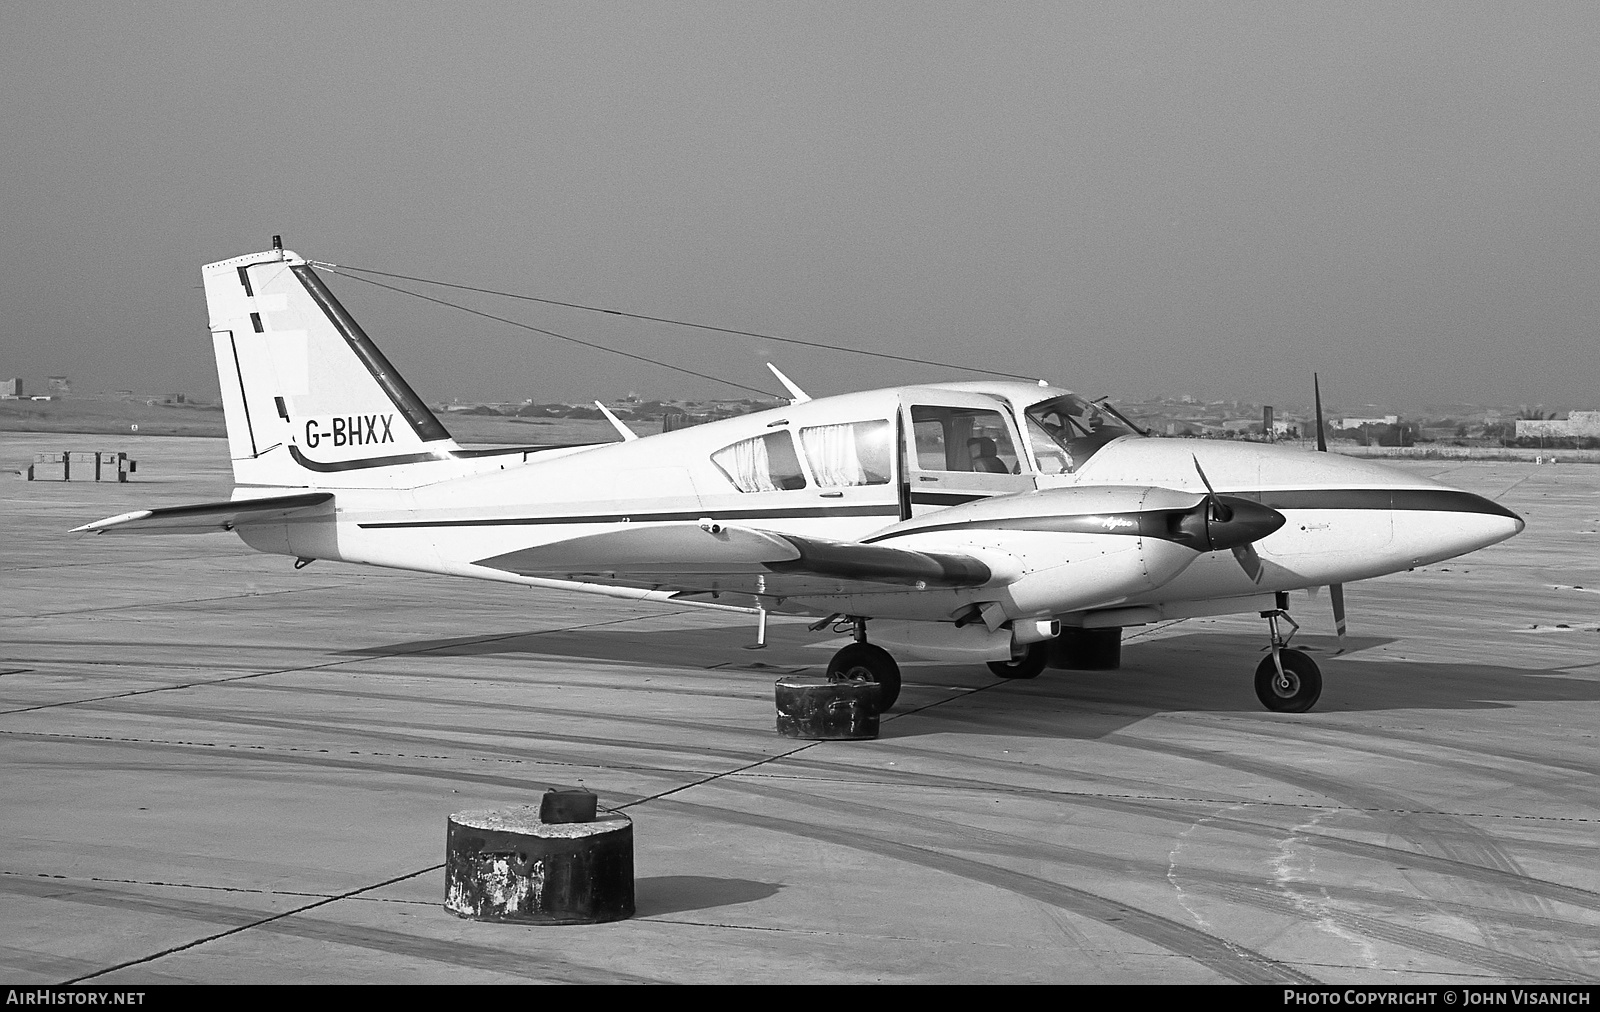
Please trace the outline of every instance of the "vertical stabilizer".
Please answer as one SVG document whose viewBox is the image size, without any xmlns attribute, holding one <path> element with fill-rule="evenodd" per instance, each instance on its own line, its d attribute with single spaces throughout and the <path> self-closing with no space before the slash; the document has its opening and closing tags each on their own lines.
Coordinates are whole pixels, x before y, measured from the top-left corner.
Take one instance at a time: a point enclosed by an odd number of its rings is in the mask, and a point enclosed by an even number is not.
<svg viewBox="0 0 1600 1012">
<path fill-rule="evenodd" d="M 203 277 L 235 479 L 239 484 L 318 487 L 383 483 L 397 468 L 452 457 L 460 449 L 439 421 L 333 295 L 309 263 L 291 251 L 276 249 L 204 266 Z"/>
</svg>

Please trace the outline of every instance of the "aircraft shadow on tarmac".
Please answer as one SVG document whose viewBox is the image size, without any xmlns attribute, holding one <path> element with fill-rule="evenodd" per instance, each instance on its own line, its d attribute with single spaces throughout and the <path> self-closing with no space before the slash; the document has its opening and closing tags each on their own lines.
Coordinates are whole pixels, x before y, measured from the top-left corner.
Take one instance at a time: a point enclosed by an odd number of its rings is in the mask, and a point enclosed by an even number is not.
<svg viewBox="0 0 1600 1012">
<path fill-rule="evenodd" d="M 1259 636 L 1204 632 L 1126 643 L 1122 668 L 1114 671 L 1047 671 L 1036 679 L 995 684 L 982 665 L 916 666 L 905 668 L 906 688 L 899 711 L 919 706 L 918 684 L 990 689 L 961 704 L 934 707 L 921 713 L 949 731 L 951 722 L 973 732 L 1045 734 L 1062 737 L 1099 736 L 1158 712 L 1242 712 L 1271 719 L 1254 695 L 1253 672 L 1265 653 Z M 1335 638 L 1315 635 L 1297 638 L 1294 645 L 1307 649 L 1324 671 L 1324 691 L 1315 711 L 1298 719 L 1315 719 L 1318 714 L 1399 710 L 1469 710 L 1503 708 L 1523 702 L 1592 702 L 1600 700 L 1600 679 L 1573 677 L 1563 671 L 1468 663 L 1414 662 L 1377 656 L 1370 651 L 1397 641 L 1379 637 L 1349 637 L 1346 654 L 1335 656 Z M 622 629 L 488 634 L 357 648 L 344 653 L 361 655 L 522 656 L 548 664 L 564 660 L 643 665 L 659 660 L 675 669 L 757 669 L 771 674 L 800 670 L 820 675 L 829 653 L 798 627 L 774 629 L 768 650 L 743 650 L 752 638 L 749 628 L 723 627 L 642 632 Z M 883 737 L 906 737 L 941 730 L 925 722 L 897 720 L 884 724 Z"/>
<path fill-rule="evenodd" d="M 1578 703 L 1600 701 L 1600 680 L 1570 676 L 1561 670 L 1525 669 L 1489 664 L 1422 663 L 1387 659 L 1331 656 L 1333 646 L 1313 653 L 1324 673 L 1324 690 L 1315 710 L 1305 715 L 1277 715 L 1266 712 L 1256 699 L 1251 674 L 1265 653 L 1255 638 L 1205 633 L 1125 646 L 1120 671 L 1047 671 L 1034 682 L 1020 683 L 1005 693 L 983 692 L 970 719 L 960 708 L 937 707 L 927 712 L 937 730 L 1068 738 L 1099 738 L 1159 712 L 1227 712 L 1275 720 L 1309 721 L 1351 713 L 1403 710 L 1442 711 L 1490 710 L 1537 702 Z"/>
<path fill-rule="evenodd" d="M 717 908 L 763 900 L 776 894 L 784 887 L 779 884 L 740 879 L 687 875 L 640 877 L 635 884 L 635 917 L 645 917 Z"/>
<path fill-rule="evenodd" d="M 474 636 L 412 641 L 378 646 L 358 647 L 339 652 L 345 655 L 403 656 L 420 655 L 453 657 L 522 655 L 552 661 L 568 659 L 641 665 L 660 663 L 675 668 L 737 667 L 759 663 L 784 670 L 813 666 L 820 672 L 827 664 L 829 651 L 808 648 L 815 638 L 781 628 L 772 630 L 768 649 L 757 651 L 742 649 L 754 640 L 753 630 L 742 626 L 651 631 L 596 629 L 486 633 Z"/>
</svg>

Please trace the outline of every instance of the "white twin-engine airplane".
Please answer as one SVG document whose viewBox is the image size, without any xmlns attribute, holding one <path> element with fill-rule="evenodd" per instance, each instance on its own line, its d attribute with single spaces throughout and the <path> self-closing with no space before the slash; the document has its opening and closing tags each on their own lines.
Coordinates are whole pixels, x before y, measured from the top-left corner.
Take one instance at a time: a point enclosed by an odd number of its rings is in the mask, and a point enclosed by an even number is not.
<svg viewBox="0 0 1600 1012">
<path fill-rule="evenodd" d="M 1255 672 L 1256 693 L 1269 710 L 1305 712 L 1321 694 L 1321 672 L 1279 632 L 1290 590 L 1345 584 L 1457 556 L 1510 538 L 1525 526 L 1514 513 L 1486 499 L 1360 460 L 1259 444 L 1146 438 L 1112 423 L 1099 407 L 1063 389 L 1020 382 L 968 382 L 900 387 L 812 399 L 779 373 L 794 400 L 786 407 L 645 437 L 585 447 L 463 449 L 299 255 L 278 248 L 205 266 L 203 276 L 235 480 L 233 501 L 136 511 L 76 528 L 90 533 L 235 531 L 252 548 L 307 562 L 325 559 L 642 599 L 741 606 L 758 613 L 762 637 L 768 612 L 821 616 L 813 631 L 832 626 L 855 636 L 828 664 L 829 678 L 876 680 L 884 710 L 900 693 L 900 672 L 885 644 L 908 656 L 985 661 L 1001 677 L 1030 678 L 1045 668 L 1109 668 L 1119 663 L 1121 627 L 1185 617 L 1255 612 L 1269 621 L 1271 651 Z"/>
</svg>

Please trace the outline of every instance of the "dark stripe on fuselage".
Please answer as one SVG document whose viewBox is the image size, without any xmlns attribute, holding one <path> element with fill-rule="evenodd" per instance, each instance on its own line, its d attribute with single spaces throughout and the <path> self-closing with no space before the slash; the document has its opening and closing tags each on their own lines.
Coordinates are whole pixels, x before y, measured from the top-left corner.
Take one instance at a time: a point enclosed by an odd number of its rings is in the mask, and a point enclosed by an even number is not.
<svg viewBox="0 0 1600 1012">
<path fill-rule="evenodd" d="M 463 520 L 407 521 L 358 523 L 358 527 L 365 529 L 550 525 L 691 521 L 708 518 L 721 521 L 834 517 L 875 516 L 898 518 L 898 506 L 891 504 L 833 507 L 808 507 L 784 509 L 706 510 L 655 512 L 646 511 L 624 514 L 596 514 L 557 516 L 496 518 Z"/>
<path fill-rule="evenodd" d="M 1132 536 L 1177 541 L 1191 540 L 1174 532 L 1174 521 L 1193 510 L 1162 509 L 1149 511 L 1072 515 L 1048 515 L 1025 517 L 994 518 L 921 526 L 864 539 L 864 544 L 928 533 L 957 530 L 994 529 L 1018 531 Z"/>
<path fill-rule="evenodd" d="M 330 462 L 317 461 L 307 457 L 294 445 L 289 445 L 288 451 L 297 464 L 310 470 L 323 473 L 437 461 L 448 458 L 438 456 L 432 453 L 418 453 Z"/>
<path fill-rule="evenodd" d="M 915 505 L 929 505 L 948 506 L 959 505 L 991 497 L 1000 493 L 963 493 L 929 492 L 912 490 L 910 497 L 911 503 Z"/>
<path fill-rule="evenodd" d="M 1221 494 L 1215 498 L 1222 516 L 1212 518 L 1213 507 L 1203 496 L 1196 505 L 1184 509 L 1166 508 L 1091 514 L 1051 514 L 1017 517 L 993 517 L 964 521 L 902 525 L 900 529 L 865 540 L 870 543 L 940 531 L 979 529 L 1120 536 L 1164 540 L 1202 552 L 1247 544 L 1267 536 L 1285 524 L 1285 517 L 1279 512 L 1242 497 Z"/>
<path fill-rule="evenodd" d="M 1257 501 L 1273 509 L 1366 509 L 1478 513 L 1520 519 L 1515 513 L 1478 495 L 1449 489 L 1304 489 L 1261 491 L 1228 491 L 1221 494 Z M 375 529 L 443 527 L 520 526 L 551 524 L 590 524 L 632 522 L 669 522 L 710 518 L 716 520 L 748 520 L 867 516 L 899 517 L 895 504 L 777 509 L 715 510 L 519 517 L 454 520 L 431 520 L 361 523 L 358 527 Z M 1104 514 L 1085 516 L 1018 518 L 995 522 L 953 524 L 948 527 L 1003 526 L 1008 528 L 1097 533 L 1136 533 L 1142 536 L 1163 537 L 1147 527 L 1165 526 L 1165 515 L 1174 511 L 1150 511 L 1146 513 Z M 1139 529 L 1113 530 L 1103 527 L 1087 531 L 1071 524 L 1091 525 L 1118 516 L 1135 521 Z M 1061 526 L 1023 527 L 1033 521 Z M 945 527 L 916 528 L 920 532 Z"/>
<path fill-rule="evenodd" d="M 443 457 L 433 453 L 420 453 L 329 462 L 316 461 L 304 455 L 297 446 L 291 445 L 289 451 L 292 458 L 303 467 L 317 472 L 332 472 L 427 462 L 451 459 L 470 459 L 531 452 L 565 447 L 559 444 L 551 446 L 520 446 L 448 451 Z"/>
<path fill-rule="evenodd" d="M 1329 509 L 1336 510 L 1389 510 L 1475 513 L 1521 519 L 1518 515 L 1507 508 L 1475 494 L 1455 489 L 1395 489 L 1309 489 L 1253 491 L 1231 491 L 1224 493 L 1253 500 L 1277 510 Z"/>
</svg>

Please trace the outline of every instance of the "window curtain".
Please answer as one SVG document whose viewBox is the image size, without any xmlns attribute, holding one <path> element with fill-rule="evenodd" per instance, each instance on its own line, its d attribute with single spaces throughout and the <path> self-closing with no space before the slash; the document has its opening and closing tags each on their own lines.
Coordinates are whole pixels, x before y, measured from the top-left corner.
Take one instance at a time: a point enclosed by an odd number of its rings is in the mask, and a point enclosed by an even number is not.
<svg viewBox="0 0 1600 1012">
<path fill-rule="evenodd" d="M 764 439 L 757 438 L 739 442 L 714 453 L 711 458 L 741 492 L 760 492 L 778 490 L 772 479 L 768 450 Z"/>
<path fill-rule="evenodd" d="M 856 424 L 846 423 L 802 429 L 803 446 L 818 484 L 824 486 L 850 486 L 867 484 L 867 477 L 858 454 Z"/>
</svg>

